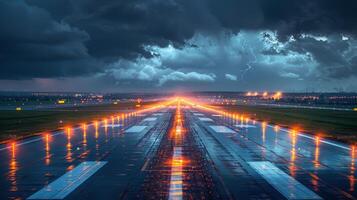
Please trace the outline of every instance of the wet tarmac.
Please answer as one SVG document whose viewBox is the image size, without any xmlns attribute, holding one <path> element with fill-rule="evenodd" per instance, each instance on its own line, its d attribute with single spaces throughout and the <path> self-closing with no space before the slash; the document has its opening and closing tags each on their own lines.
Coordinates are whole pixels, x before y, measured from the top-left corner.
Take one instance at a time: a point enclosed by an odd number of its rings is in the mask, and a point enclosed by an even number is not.
<svg viewBox="0 0 357 200">
<path fill-rule="evenodd" d="M 69 127 L 61 131 L 0 146 L 0 199 L 355 199 L 356 193 L 355 151 L 354 147 L 301 133 L 296 130 L 289 130 L 264 123 L 217 113 L 212 111 L 179 104 L 139 114 L 123 115 L 88 124 L 84 124 L 78 127 Z"/>
</svg>

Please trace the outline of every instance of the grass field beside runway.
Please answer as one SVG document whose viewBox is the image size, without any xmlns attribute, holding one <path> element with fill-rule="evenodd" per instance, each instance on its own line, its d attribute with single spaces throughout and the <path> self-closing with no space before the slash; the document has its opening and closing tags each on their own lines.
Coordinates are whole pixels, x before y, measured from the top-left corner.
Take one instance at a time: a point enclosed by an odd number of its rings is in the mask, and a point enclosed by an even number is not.
<svg viewBox="0 0 357 200">
<path fill-rule="evenodd" d="M 135 109 L 135 102 L 123 102 L 116 105 L 112 104 L 89 106 L 85 106 L 65 108 L 58 108 L 46 110 L 30 110 L 16 111 L 0 110 L 0 141 L 4 141 L 8 139 L 16 139 L 39 133 L 46 131 L 56 130 L 66 126 L 73 126 L 80 123 L 103 119 L 103 117 L 107 117 L 129 109 Z M 145 103 L 144 106 L 151 103 Z"/>
<path fill-rule="evenodd" d="M 323 135 L 324 136 L 343 141 L 353 142 L 357 142 L 357 112 L 349 111 L 322 110 L 320 109 L 294 108 L 285 108 L 262 106 L 239 105 L 237 106 L 225 106 L 225 109 L 239 113 L 261 121 L 265 121 L 269 123 L 276 124 L 286 127 L 295 128 L 313 134 Z"/>
</svg>

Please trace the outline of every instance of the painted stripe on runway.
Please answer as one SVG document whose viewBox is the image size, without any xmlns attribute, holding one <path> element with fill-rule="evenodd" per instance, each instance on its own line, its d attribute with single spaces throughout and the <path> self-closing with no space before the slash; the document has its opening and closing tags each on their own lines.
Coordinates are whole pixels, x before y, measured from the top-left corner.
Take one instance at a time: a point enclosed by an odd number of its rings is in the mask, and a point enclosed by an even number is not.
<svg viewBox="0 0 357 200">
<path fill-rule="evenodd" d="M 319 142 L 331 145 L 332 146 L 338 147 L 342 149 L 348 150 L 352 150 L 351 149 L 350 147 L 346 145 L 341 143 L 342 144 L 339 144 L 333 141 L 329 141 L 324 139 L 320 139 Z M 316 141 L 316 137 L 311 136 L 300 132 L 300 133 L 297 134 L 302 137 L 303 137 Z M 292 132 L 288 129 L 282 128 L 279 129 L 284 132 L 288 133 Z M 266 125 L 269 127 L 274 128 L 274 126 L 272 125 Z"/>
<path fill-rule="evenodd" d="M 46 136 L 40 135 L 35 137 L 33 138 L 35 139 L 26 140 L 22 142 L 18 143 L 16 143 L 16 147 L 24 145 L 33 143 L 39 141 L 43 141 L 43 138 Z M 66 132 L 61 130 L 62 131 L 58 131 L 51 133 L 51 137 L 64 134 Z M 0 148 L 0 151 L 6 150 L 12 148 L 10 145 L 6 145 L 6 147 Z M 76 127 L 71 129 L 73 130 L 71 131 L 74 131 L 81 128 L 82 127 Z M 94 124 L 89 124 L 88 127 L 92 125 Z"/>
<path fill-rule="evenodd" d="M 155 117 L 149 117 L 147 118 L 146 118 L 142 121 L 156 121 L 158 119 Z"/>
<path fill-rule="evenodd" d="M 242 128 L 256 128 L 256 126 L 255 125 L 243 124 L 238 124 L 234 125 L 235 127 Z"/>
<path fill-rule="evenodd" d="M 199 120 L 202 121 L 208 122 L 212 122 L 214 121 L 210 118 L 204 117 L 199 117 Z"/>
<path fill-rule="evenodd" d="M 272 163 L 268 161 L 259 161 L 257 162 L 248 162 L 249 165 L 259 174 L 270 184 L 285 197 L 288 199 L 322 199 L 322 198 L 302 184 L 281 170 Z"/>
<path fill-rule="evenodd" d="M 103 127 L 106 128 L 104 127 L 111 128 L 120 127 L 123 125 L 121 124 L 109 124 L 101 126 Z"/>
<path fill-rule="evenodd" d="M 231 129 L 225 126 L 215 126 L 217 125 L 213 126 L 213 125 L 208 127 L 212 128 L 215 132 L 220 133 L 234 133 L 236 132 Z"/>
<path fill-rule="evenodd" d="M 66 173 L 62 176 L 42 189 L 32 195 L 28 199 L 63 199 L 78 187 L 85 181 L 89 178 L 102 167 L 108 162 L 104 161 L 86 161 L 88 162 L 83 162 L 72 170 Z"/>
<path fill-rule="evenodd" d="M 131 127 L 124 132 L 132 132 L 137 133 L 142 131 L 148 126 L 133 126 Z"/>
<path fill-rule="evenodd" d="M 182 151 L 182 147 L 174 147 L 173 152 L 170 181 L 169 196 L 168 200 L 182 200 L 183 198 L 183 175 L 182 177 L 183 171 L 183 166 Z"/>
</svg>

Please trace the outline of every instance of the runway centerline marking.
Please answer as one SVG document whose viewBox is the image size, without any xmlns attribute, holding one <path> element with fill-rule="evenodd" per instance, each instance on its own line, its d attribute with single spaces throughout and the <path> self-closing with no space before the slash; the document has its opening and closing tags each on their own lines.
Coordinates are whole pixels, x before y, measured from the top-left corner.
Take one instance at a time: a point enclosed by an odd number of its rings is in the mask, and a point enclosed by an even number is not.
<svg viewBox="0 0 357 200">
<path fill-rule="evenodd" d="M 183 179 L 182 175 L 183 171 L 182 147 L 174 147 L 173 152 L 172 162 L 171 173 L 170 181 L 169 198 L 167 199 L 172 200 L 177 200 L 182 199 L 183 193 Z"/>
</svg>

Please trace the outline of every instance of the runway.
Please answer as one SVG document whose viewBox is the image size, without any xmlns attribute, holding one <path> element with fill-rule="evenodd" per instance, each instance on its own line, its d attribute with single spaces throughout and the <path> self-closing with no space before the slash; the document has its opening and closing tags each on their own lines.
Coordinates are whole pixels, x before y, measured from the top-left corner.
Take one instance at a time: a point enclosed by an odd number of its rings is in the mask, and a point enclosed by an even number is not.
<svg viewBox="0 0 357 200">
<path fill-rule="evenodd" d="M 75 127 L 69 127 L 64 130 L 0 146 L 0 199 L 356 199 L 355 182 L 355 151 L 354 147 L 301 133 L 297 130 L 283 129 L 279 127 L 223 113 L 178 101 L 169 106 L 159 108 L 140 113 L 124 114 Z"/>
</svg>

